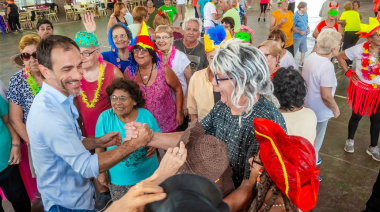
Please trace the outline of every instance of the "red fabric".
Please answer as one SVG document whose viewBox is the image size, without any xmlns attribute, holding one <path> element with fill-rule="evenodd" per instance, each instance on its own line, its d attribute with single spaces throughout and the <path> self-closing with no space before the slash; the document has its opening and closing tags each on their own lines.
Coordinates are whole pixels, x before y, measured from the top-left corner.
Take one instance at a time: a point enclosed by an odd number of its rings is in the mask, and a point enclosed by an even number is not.
<svg viewBox="0 0 380 212">
<path fill-rule="evenodd" d="M 330 28 L 335 28 L 338 33 L 339 31 L 339 27 L 337 23 L 335 21 L 334 27 L 331 27 L 327 26 L 325 19 L 324 21 L 322 21 L 317 25 L 317 29 L 319 33 L 323 30 L 327 28 L 332 29 Z"/>
<path fill-rule="evenodd" d="M 106 64 L 104 78 L 101 90 L 99 99 L 94 108 L 87 108 L 80 95 L 77 97 L 79 104 L 79 111 L 82 116 L 83 122 L 83 131 L 82 133 L 84 137 L 95 137 L 95 129 L 98 118 L 101 113 L 107 109 L 111 108 L 106 91 L 106 89 L 112 82 L 114 78 L 114 67 L 111 63 L 105 62 Z M 95 91 L 98 86 L 98 81 L 92 82 L 87 82 L 83 77 L 81 83 L 81 87 L 87 96 L 87 100 L 90 101 L 94 98 Z"/>
<path fill-rule="evenodd" d="M 375 89 L 369 84 L 360 81 L 355 84 L 350 80 L 348 89 L 347 90 L 348 99 L 348 103 L 351 109 L 357 114 L 363 116 L 367 115 L 369 116 L 377 112 L 377 109 L 379 105 L 380 101 L 380 85 L 379 87 Z"/>
<path fill-rule="evenodd" d="M 260 146 L 260 157 L 265 169 L 273 181 L 282 193 L 286 195 L 286 175 L 288 179 L 288 196 L 292 203 L 296 205 L 301 211 L 309 211 L 316 205 L 319 188 L 319 182 L 318 178 L 319 174 L 319 170 L 316 166 L 316 159 L 314 147 L 312 145 L 307 139 L 299 136 L 288 136 L 279 125 L 274 122 L 267 119 L 261 119 L 257 118 L 253 121 L 257 139 Z"/>
<path fill-rule="evenodd" d="M 377 11 L 377 6 L 380 2 L 380 0 L 375 0 L 373 10 L 374 13 L 378 12 Z"/>
<path fill-rule="evenodd" d="M 155 49 L 154 43 L 152 41 L 149 37 L 150 36 L 140 35 L 139 35 L 136 40 L 136 44 L 140 43 L 140 42 L 151 47 L 153 48 L 151 49 Z"/>
</svg>

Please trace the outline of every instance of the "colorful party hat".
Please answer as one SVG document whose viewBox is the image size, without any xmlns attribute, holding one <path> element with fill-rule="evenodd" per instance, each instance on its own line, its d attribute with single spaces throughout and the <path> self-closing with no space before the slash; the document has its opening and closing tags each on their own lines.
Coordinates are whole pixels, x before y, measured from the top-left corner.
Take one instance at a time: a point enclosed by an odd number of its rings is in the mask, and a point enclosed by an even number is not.
<svg viewBox="0 0 380 212">
<path fill-rule="evenodd" d="M 143 21 L 141 25 L 140 29 L 136 37 L 135 41 L 135 45 L 137 45 L 142 47 L 145 49 L 150 49 L 155 50 L 154 44 L 149 35 L 146 23 Z"/>
<path fill-rule="evenodd" d="M 224 40 L 228 40 L 231 39 L 231 33 L 230 35 L 229 31 L 225 30 L 222 25 L 218 25 L 217 27 L 212 27 L 207 30 L 207 34 L 205 34 L 204 39 L 205 48 L 205 52 L 210 52 L 217 48 Z"/>
<path fill-rule="evenodd" d="M 95 34 L 91 32 L 81 31 L 75 35 L 75 40 L 76 44 L 80 47 L 98 47 L 99 45 L 99 43 L 97 38 Z"/>
<path fill-rule="evenodd" d="M 367 40 L 370 36 L 371 35 L 376 32 L 380 33 L 380 23 L 378 19 L 376 18 L 370 17 L 369 20 L 369 24 L 361 24 L 361 30 L 355 34 L 359 34 L 360 36 L 360 38 L 367 38 Z"/>
</svg>

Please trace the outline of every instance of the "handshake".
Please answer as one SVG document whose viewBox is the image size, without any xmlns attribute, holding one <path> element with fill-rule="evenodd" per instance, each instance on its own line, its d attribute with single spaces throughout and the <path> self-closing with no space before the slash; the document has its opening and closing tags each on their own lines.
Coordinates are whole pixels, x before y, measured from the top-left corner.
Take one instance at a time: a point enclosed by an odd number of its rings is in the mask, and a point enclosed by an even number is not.
<svg viewBox="0 0 380 212">
<path fill-rule="evenodd" d="M 128 123 L 124 126 L 125 130 L 126 137 L 124 138 L 124 142 L 129 141 L 128 145 L 136 146 L 138 148 L 143 146 L 147 146 L 148 142 L 152 140 L 153 136 L 153 132 L 149 127 L 147 124 L 143 124 L 138 122 L 131 122 L 129 123 Z"/>
</svg>

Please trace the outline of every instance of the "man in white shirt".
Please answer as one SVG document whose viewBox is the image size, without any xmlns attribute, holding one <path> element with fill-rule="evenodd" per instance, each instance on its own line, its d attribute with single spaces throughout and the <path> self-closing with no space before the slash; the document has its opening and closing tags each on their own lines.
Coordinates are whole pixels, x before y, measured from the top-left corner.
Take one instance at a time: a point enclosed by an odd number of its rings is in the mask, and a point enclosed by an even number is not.
<svg viewBox="0 0 380 212">
<path fill-rule="evenodd" d="M 219 14 L 215 4 L 217 3 L 217 0 L 213 0 L 207 3 L 206 3 L 203 9 L 204 19 L 204 27 L 206 31 L 211 27 L 215 27 L 217 24 L 218 18 L 219 20 L 222 16 L 222 14 L 220 12 Z"/>
</svg>

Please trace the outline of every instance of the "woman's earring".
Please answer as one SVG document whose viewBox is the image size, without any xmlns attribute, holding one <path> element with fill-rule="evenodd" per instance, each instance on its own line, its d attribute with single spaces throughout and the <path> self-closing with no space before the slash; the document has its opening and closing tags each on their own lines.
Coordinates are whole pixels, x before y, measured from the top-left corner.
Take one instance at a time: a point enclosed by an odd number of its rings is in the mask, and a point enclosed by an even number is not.
<svg viewBox="0 0 380 212">
<path fill-rule="evenodd" d="M 256 178 L 257 186 L 259 184 L 261 180 L 261 176 L 263 171 L 263 169 L 259 169 L 259 171 L 257 179 Z"/>
</svg>

